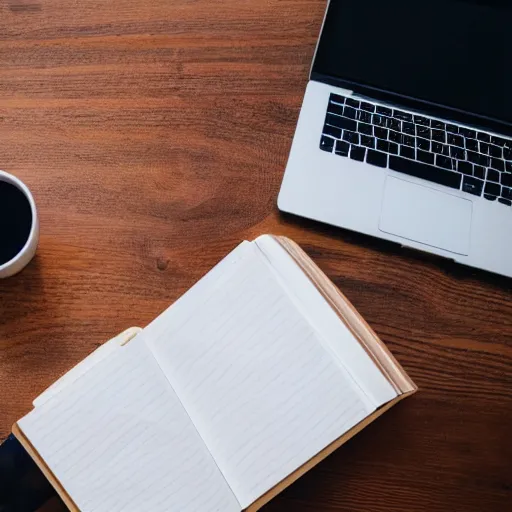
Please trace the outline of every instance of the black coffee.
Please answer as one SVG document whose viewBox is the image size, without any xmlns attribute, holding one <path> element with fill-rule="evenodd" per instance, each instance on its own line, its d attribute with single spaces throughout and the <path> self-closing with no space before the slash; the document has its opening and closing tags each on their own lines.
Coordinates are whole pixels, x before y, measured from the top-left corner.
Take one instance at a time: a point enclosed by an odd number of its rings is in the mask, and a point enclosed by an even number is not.
<svg viewBox="0 0 512 512">
<path fill-rule="evenodd" d="M 0 181 L 0 266 L 14 258 L 24 247 L 29 237 L 32 224 L 32 213 L 30 204 L 23 192 L 13 185 L 4 181 Z"/>
</svg>

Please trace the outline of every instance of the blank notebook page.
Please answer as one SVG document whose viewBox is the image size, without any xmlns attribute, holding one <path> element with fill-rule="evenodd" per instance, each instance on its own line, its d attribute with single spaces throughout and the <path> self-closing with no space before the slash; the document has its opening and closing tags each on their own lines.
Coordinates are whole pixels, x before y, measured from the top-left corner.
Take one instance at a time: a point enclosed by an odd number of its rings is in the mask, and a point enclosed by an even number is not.
<svg viewBox="0 0 512 512">
<path fill-rule="evenodd" d="M 168 382 L 141 337 L 137 337 L 102 361 L 77 380 L 67 386 L 57 395 L 35 409 L 19 422 L 19 426 L 82 512 L 160 512 L 176 511 L 185 512 L 240 512 L 240 506 Z"/>
<path fill-rule="evenodd" d="M 243 508 L 248 506 L 372 412 L 368 402 L 350 376 L 325 347 L 320 336 L 305 319 L 275 278 L 256 245 L 244 246 L 242 257 L 236 258 L 237 249 L 230 255 L 231 265 L 223 262 L 202 281 L 144 330 L 144 336 Z"/>
</svg>

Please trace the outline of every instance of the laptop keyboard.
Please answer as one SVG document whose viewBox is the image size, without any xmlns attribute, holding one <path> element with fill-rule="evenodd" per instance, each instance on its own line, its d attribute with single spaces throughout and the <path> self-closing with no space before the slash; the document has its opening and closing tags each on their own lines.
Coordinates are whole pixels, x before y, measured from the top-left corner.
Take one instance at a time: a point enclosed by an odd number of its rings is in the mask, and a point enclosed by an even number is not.
<svg viewBox="0 0 512 512">
<path fill-rule="evenodd" d="M 420 115 L 411 114 L 404 111 L 334 94 L 331 93 L 319 149 L 381 168 L 386 168 L 465 192 L 474 196 L 481 196 L 490 201 L 497 201 L 507 206 L 512 206 L 512 140 L 448 123 Z"/>
</svg>

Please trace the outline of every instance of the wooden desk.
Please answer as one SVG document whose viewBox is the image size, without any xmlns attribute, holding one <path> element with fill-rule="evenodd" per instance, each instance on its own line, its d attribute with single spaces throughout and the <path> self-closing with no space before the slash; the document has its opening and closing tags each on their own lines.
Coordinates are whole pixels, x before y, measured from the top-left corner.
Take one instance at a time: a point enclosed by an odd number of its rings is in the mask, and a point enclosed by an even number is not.
<svg viewBox="0 0 512 512">
<path fill-rule="evenodd" d="M 40 210 L 42 235 L 38 257 L 20 276 L 0 282 L 0 437 L 6 437 L 13 422 L 30 410 L 33 397 L 104 341 L 131 325 L 145 325 L 178 297 L 240 241 L 266 232 L 285 234 L 299 242 L 352 301 L 388 345 L 420 387 L 420 393 L 396 407 L 268 506 L 265 512 L 497 511 L 511 510 L 512 494 L 512 321 L 511 281 L 408 253 L 390 245 L 309 222 L 279 216 L 276 199 L 307 80 L 309 68 L 325 8 L 325 0 L 160 0 L 144 1 L 4 0 L 0 1 L 0 167 L 21 177 L 33 190 Z"/>
</svg>

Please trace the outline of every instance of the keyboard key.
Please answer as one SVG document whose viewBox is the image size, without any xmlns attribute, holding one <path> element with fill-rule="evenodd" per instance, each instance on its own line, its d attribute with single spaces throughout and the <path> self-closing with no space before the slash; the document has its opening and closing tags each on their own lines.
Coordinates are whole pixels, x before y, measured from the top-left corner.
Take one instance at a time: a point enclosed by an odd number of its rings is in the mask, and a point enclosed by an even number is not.
<svg viewBox="0 0 512 512">
<path fill-rule="evenodd" d="M 430 140 L 425 139 L 421 138 L 417 138 L 416 140 L 417 148 L 422 150 L 425 151 L 430 151 L 431 147 L 431 143 Z"/>
<path fill-rule="evenodd" d="M 341 129 L 345 129 L 351 131 L 355 131 L 357 127 L 357 123 L 355 121 L 331 114 L 326 115 L 326 124 L 329 125 L 334 126 Z"/>
<path fill-rule="evenodd" d="M 478 178 L 481 179 L 485 179 L 486 174 L 486 170 L 484 167 L 476 165 L 474 165 L 473 168 L 473 175 Z"/>
<path fill-rule="evenodd" d="M 456 168 L 456 161 L 450 158 L 443 155 L 438 154 L 436 157 L 436 165 L 439 167 L 450 170 L 455 170 Z"/>
<path fill-rule="evenodd" d="M 399 147 L 397 143 L 391 142 L 389 142 L 389 153 L 392 154 L 398 154 Z"/>
<path fill-rule="evenodd" d="M 379 114 L 389 117 L 391 117 L 393 112 L 392 113 L 392 109 L 385 107 L 381 106 L 377 106 L 376 108 L 376 112 Z"/>
<path fill-rule="evenodd" d="M 416 135 L 425 139 L 431 139 L 431 132 L 430 128 L 427 127 L 422 125 L 416 125 Z"/>
<path fill-rule="evenodd" d="M 459 127 L 459 134 L 460 134 L 467 138 L 476 138 L 476 131 L 474 130 L 462 127 Z"/>
<path fill-rule="evenodd" d="M 323 134 L 331 136 L 335 138 L 340 139 L 342 135 L 342 130 L 339 128 L 328 125 L 325 125 L 323 129 Z"/>
<path fill-rule="evenodd" d="M 374 137 L 369 136 L 365 135 L 361 135 L 361 140 L 360 142 L 362 146 L 373 149 L 375 148 L 375 141 Z"/>
<path fill-rule="evenodd" d="M 336 114 L 342 117 L 344 108 L 342 105 L 338 105 L 332 102 L 330 102 L 328 106 L 327 112 L 329 113 Z"/>
<path fill-rule="evenodd" d="M 389 145 L 390 143 L 388 141 L 384 140 L 377 139 L 376 145 L 376 149 L 383 152 L 388 153 L 389 153 Z"/>
<path fill-rule="evenodd" d="M 476 152 L 479 152 L 479 144 L 477 140 L 473 139 L 466 139 L 466 149 Z"/>
<path fill-rule="evenodd" d="M 387 126 L 387 121 L 385 117 L 378 114 L 374 114 L 372 117 L 372 123 L 374 126 L 385 127 Z"/>
<path fill-rule="evenodd" d="M 365 160 L 366 152 L 366 148 L 361 147 L 357 146 L 351 146 L 350 154 L 350 158 L 354 160 L 362 162 Z"/>
<path fill-rule="evenodd" d="M 489 148 L 489 154 L 491 157 L 501 159 L 503 156 L 503 152 L 502 148 L 494 145 L 490 145 Z"/>
<path fill-rule="evenodd" d="M 501 192 L 501 186 L 495 183 L 486 182 L 484 191 L 485 193 L 486 194 L 495 196 L 499 196 Z"/>
<path fill-rule="evenodd" d="M 346 98 L 342 96 L 341 96 L 331 93 L 330 96 L 330 101 L 333 102 L 344 105 Z"/>
<path fill-rule="evenodd" d="M 477 138 L 480 141 L 486 142 L 490 142 L 490 135 L 486 133 L 482 132 L 479 132 L 477 136 L 475 137 L 474 136 L 470 138 Z"/>
<path fill-rule="evenodd" d="M 512 200 L 512 188 L 502 187 L 502 189 L 501 194 L 504 198 Z"/>
<path fill-rule="evenodd" d="M 398 144 L 402 144 L 403 142 L 403 136 L 401 133 L 394 131 L 390 130 L 388 136 L 389 140 L 393 142 Z"/>
<path fill-rule="evenodd" d="M 411 136 L 405 135 L 403 135 L 403 144 L 410 147 L 414 148 L 416 146 L 415 142 L 415 138 Z"/>
<path fill-rule="evenodd" d="M 401 132 L 401 121 L 400 121 L 396 119 L 387 118 L 386 126 L 390 129 L 399 132 Z"/>
<path fill-rule="evenodd" d="M 512 162 L 507 162 L 505 163 L 506 167 L 505 168 L 505 172 L 512 173 Z"/>
<path fill-rule="evenodd" d="M 512 187 L 512 174 L 506 173 L 502 173 L 501 176 L 501 184 L 506 187 Z"/>
<path fill-rule="evenodd" d="M 359 101 L 352 98 L 347 98 L 346 101 L 346 105 L 353 107 L 357 109 L 360 108 L 360 103 Z"/>
<path fill-rule="evenodd" d="M 326 136 L 322 136 L 320 144 L 320 149 L 324 151 L 331 152 L 331 154 L 334 146 L 334 139 L 331 138 Z"/>
<path fill-rule="evenodd" d="M 373 135 L 373 129 L 372 125 L 359 122 L 357 127 L 357 131 L 362 134 L 369 135 Z"/>
<path fill-rule="evenodd" d="M 436 183 L 447 186 L 452 188 L 459 189 L 462 181 L 462 175 L 458 173 L 441 169 L 419 162 L 409 160 L 396 156 L 389 156 L 389 166 L 392 170 L 427 180 Z"/>
<path fill-rule="evenodd" d="M 461 136 L 456 134 L 448 133 L 447 140 L 448 144 L 456 146 L 460 148 L 464 148 L 464 138 Z"/>
<path fill-rule="evenodd" d="M 411 159 L 411 160 L 415 160 L 416 155 L 416 151 L 412 148 L 407 146 L 401 145 L 400 148 L 400 156 Z"/>
<path fill-rule="evenodd" d="M 387 140 L 388 138 L 388 130 L 384 128 L 378 127 L 374 127 L 374 136 L 378 138 L 378 139 Z"/>
<path fill-rule="evenodd" d="M 343 140 L 352 144 L 358 145 L 360 141 L 360 139 L 359 134 L 349 131 L 345 130 L 343 134 Z"/>
<path fill-rule="evenodd" d="M 512 149 L 506 148 L 504 148 L 503 153 L 503 158 L 506 160 L 512 161 Z"/>
<path fill-rule="evenodd" d="M 483 180 L 480 180 L 470 176 L 464 176 L 463 178 L 462 191 L 478 196 L 481 196 L 483 190 L 484 182 Z"/>
<path fill-rule="evenodd" d="M 431 127 L 434 129 L 443 130 L 441 131 L 446 131 L 446 125 L 444 122 L 436 120 L 431 120 Z"/>
<path fill-rule="evenodd" d="M 335 149 L 335 153 L 338 155 L 343 156 L 348 156 L 349 152 L 350 146 L 347 142 L 338 140 L 339 141 L 336 141 Z"/>
<path fill-rule="evenodd" d="M 414 136 L 416 134 L 415 125 L 412 123 L 407 122 L 403 122 L 402 125 L 402 132 L 406 134 Z"/>
<path fill-rule="evenodd" d="M 372 114 L 363 110 L 358 110 L 358 112 L 357 119 L 362 122 L 366 123 L 371 124 Z"/>
<path fill-rule="evenodd" d="M 419 125 L 424 125 L 422 126 L 430 127 L 430 119 L 427 118 L 422 116 L 415 115 L 414 118 L 414 122 Z"/>
<path fill-rule="evenodd" d="M 370 149 L 369 150 L 366 158 L 366 162 L 373 165 L 384 168 L 387 167 L 388 162 L 388 158 L 387 154 L 377 151 Z"/>
<path fill-rule="evenodd" d="M 446 135 L 444 131 L 432 129 L 432 140 L 444 143 L 446 142 Z"/>
<path fill-rule="evenodd" d="M 491 162 L 490 166 L 494 169 L 498 171 L 503 172 L 505 171 L 505 163 L 503 160 L 496 158 L 491 158 Z"/>
<path fill-rule="evenodd" d="M 460 133 L 459 132 L 459 128 L 455 125 L 451 124 L 447 124 L 446 126 L 446 130 L 451 133 L 456 134 Z"/>
<path fill-rule="evenodd" d="M 509 199 L 505 199 L 501 197 L 497 199 L 499 202 L 508 206 L 510 206 L 512 205 L 512 201 L 508 200 Z"/>
<path fill-rule="evenodd" d="M 487 181 L 491 181 L 493 182 L 500 183 L 500 173 L 497 171 L 492 169 L 488 169 L 487 172 Z"/>
<path fill-rule="evenodd" d="M 484 155 L 489 155 L 490 153 L 490 149 L 491 145 L 487 143 L 483 142 L 480 142 L 479 147 L 479 152 Z"/>
<path fill-rule="evenodd" d="M 500 146 L 496 146 L 493 144 L 491 144 L 490 147 L 489 155 L 495 158 L 503 158 L 503 151 L 507 149 Z"/>
<path fill-rule="evenodd" d="M 488 194 L 484 194 L 484 198 L 490 201 L 495 201 L 497 198 L 497 196 L 492 195 Z"/>
<path fill-rule="evenodd" d="M 495 136 L 491 136 L 491 143 L 502 148 L 506 146 L 509 141 L 500 137 Z"/>
<path fill-rule="evenodd" d="M 473 174 L 473 166 L 471 163 L 463 161 L 458 161 L 457 164 L 457 170 L 463 174 L 470 176 L 474 175 Z M 484 177 L 485 176 L 480 177 L 483 179 Z"/>
<path fill-rule="evenodd" d="M 450 156 L 450 150 L 448 145 L 442 144 L 438 142 L 432 142 L 432 152 L 446 156 Z"/>
<path fill-rule="evenodd" d="M 356 119 L 357 111 L 356 109 L 346 106 L 344 109 L 344 117 L 355 120 Z"/>
<path fill-rule="evenodd" d="M 361 106 L 360 107 L 361 109 L 371 113 L 375 112 L 375 105 L 365 102 L 361 102 Z"/>
<path fill-rule="evenodd" d="M 465 150 L 459 147 L 455 146 L 449 146 L 450 152 L 450 156 L 453 158 L 460 160 L 465 160 L 466 156 L 466 154 Z"/>
<path fill-rule="evenodd" d="M 435 161 L 435 155 L 432 153 L 428 152 L 418 149 L 417 152 L 417 159 L 418 161 L 432 165 L 434 165 Z"/>
<path fill-rule="evenodd" d="M 490 164 L 490 158 L 484 155 L 470 151 L 467 151 L 467 159 L 471 162 L 484 167 L 488 167 Z"/>
<path fill-rule="evenodd" d="M 402 120 L 403 121 L 412 122 L 413 120 L 413 115 L 399 110 L 394 110 L 394 115 L 392 116 L 396 119 Z"/>
</svg>

